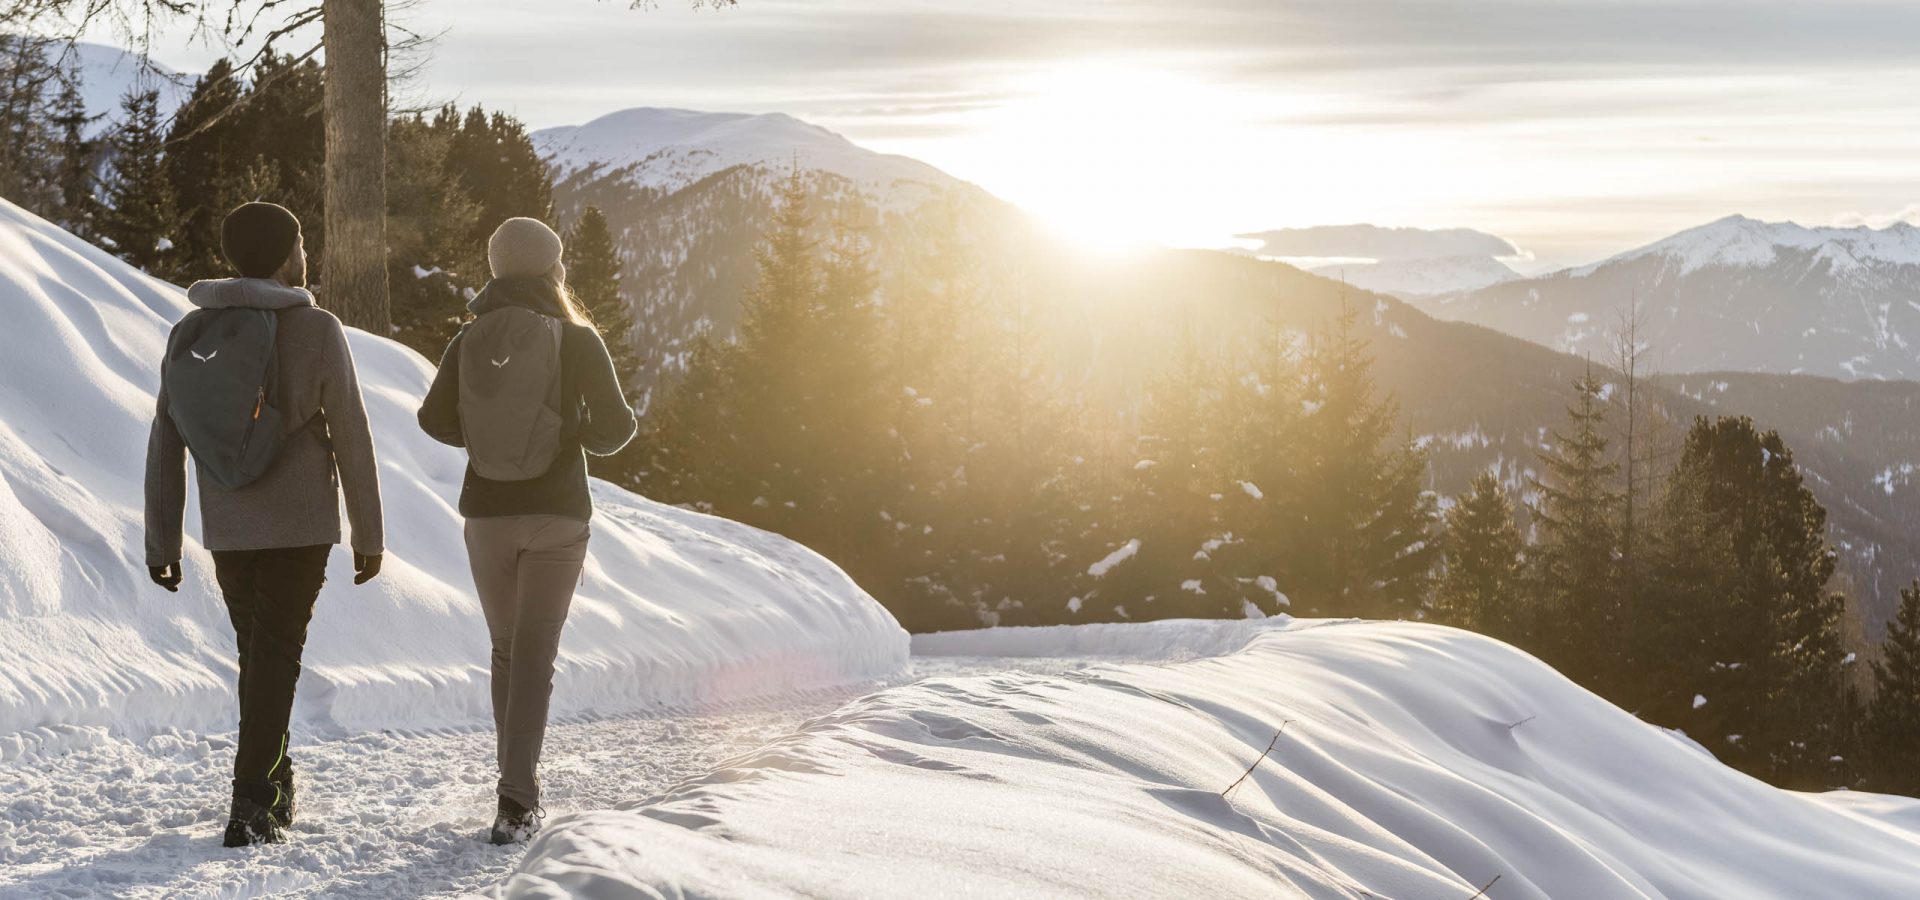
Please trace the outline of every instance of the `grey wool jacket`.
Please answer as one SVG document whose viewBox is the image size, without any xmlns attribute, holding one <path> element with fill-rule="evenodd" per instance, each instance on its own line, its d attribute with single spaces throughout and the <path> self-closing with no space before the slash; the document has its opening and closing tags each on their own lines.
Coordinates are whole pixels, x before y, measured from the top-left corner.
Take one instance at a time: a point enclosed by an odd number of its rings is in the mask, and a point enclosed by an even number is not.
<svg viewBox="0 0 1920 900">
<path fill-rule="evenodd" d="M 310 292 L 267 279 L 239 278 L 196 282 L 188 289 L 188 301 L 201 308 L 251 308 L 277 311 L 277 389 L 268 398 L 283 414 L 287 436 L 279 453 L 263 476 L 239 490 L 227 490 L 202 473 L 198 480 L 204 544 L 209 550 L 255 550 L 341 543 L 341 496 L 343 492 L 354 552 L 372 556 L 383 552 L 383 525 L 375 451 L 353 361 L 342 325 L 332 314 L 315 306 Z M 180 561 L 187 485 L 185 443 L 170 416 L 164 374 L 150 434 L 145 479 L 145 553 L 150 567 Z"/>
</svg>

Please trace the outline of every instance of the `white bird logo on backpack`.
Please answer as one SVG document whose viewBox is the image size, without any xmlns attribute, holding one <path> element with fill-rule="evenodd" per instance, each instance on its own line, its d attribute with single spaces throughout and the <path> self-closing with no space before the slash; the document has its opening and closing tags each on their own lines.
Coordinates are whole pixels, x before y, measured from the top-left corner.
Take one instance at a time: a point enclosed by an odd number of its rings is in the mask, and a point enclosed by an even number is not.
<svg viewBox="0 0 1920 900">
<path fill-rule="evenodd" d="M 189 351 L 193 357 L 202 362 L 209 362 L 218 354 L 218 350 L 213 351 L 204 356 L 195 351 Z"/>
<path fill-rule="evenodd" d="M 506 358 L 498 360 L 489 360 L 495 368 L 500 368 L 507 364 L 511 359 L 511 355 Z"/>
</svg>

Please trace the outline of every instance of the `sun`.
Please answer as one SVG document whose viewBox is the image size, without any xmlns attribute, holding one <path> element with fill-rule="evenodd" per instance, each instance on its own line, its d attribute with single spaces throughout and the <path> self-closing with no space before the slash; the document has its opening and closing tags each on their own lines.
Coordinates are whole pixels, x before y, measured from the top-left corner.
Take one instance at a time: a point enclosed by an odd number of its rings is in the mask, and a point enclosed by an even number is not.
<svg viewBox="0 0 1920 900">
<path fill-rule="evenodd" d="M 1089 64 L 1033 73 L 1014 80 L 1007 93 L 1012 98 L 974 122 L 976 181 L 1033 213 L 1070 240 L 1094 251 L 1115 252 L 1143 244 L 1218 245 L 1224 237 L 1221 212 L 1249 187 L 1236 176 L 1249 168 L 1252 144 L 1242 132 L 1242 117 L 1249 111 L 1232 92 L 1169 74 L 1115 65 Z"/>
</svg>

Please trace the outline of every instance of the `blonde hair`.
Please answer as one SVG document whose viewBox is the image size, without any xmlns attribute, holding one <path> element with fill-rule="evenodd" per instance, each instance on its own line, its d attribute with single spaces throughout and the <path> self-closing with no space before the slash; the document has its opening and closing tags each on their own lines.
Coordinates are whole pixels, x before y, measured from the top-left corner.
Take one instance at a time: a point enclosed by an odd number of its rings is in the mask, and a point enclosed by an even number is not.
<svg viewBox="0 0 1920 900">
<path fill-rule="evenodd" d="M 597 326 L 571 289 L 566 280 L 566 268 L 564 262 L 556 262 L 555 266 L 548 272 L 547 278 L 553 285 L 562 308 L 571 322 L 597 330 Z"/>
</svg>

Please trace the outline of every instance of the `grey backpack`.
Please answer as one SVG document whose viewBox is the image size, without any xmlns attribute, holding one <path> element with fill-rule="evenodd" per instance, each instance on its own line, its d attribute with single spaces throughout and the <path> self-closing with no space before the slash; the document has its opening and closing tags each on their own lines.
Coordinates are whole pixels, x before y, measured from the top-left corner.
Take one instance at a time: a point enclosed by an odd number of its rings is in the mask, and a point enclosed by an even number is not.
<svg viewBox="0 0 1920 900">
<path fill-rule="evenodd" d="M 277 379 L 276 341 L 278 318 L 273 311 L 242 308 L 198 309 L 182 319 L 170 334 L 164 368 L 164 384 L 168 397 L 168 413 L 204 474 L 231 491 L 248 485 L 265 473 L 282 447 L 281 412 L 270 403 Z"/>
<path fill-rule="evenodd" d="M 467 328 L 460 351 L 459 415 L 470 463 L 478 476 L 497 481 L 522 481 L 545 475 L 559 453 L 563 420 L 561 413 L 561 355 L 563 332 L 561 320 L 519 307 L 504 307 L 483 314 Z"/>
</svg>

